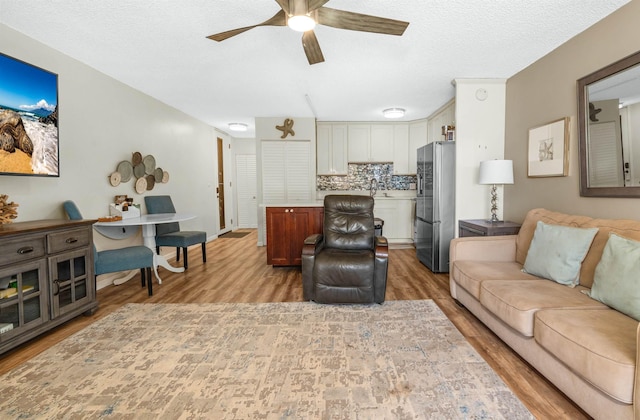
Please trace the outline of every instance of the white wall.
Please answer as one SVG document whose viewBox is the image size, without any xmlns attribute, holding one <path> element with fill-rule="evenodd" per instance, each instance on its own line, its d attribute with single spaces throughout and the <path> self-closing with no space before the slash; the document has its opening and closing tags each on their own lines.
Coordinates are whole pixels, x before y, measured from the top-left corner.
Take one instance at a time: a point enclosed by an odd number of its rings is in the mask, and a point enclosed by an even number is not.
<svg viewBox="0 0 640 420">
<path fill-rule="evenodd" d="M 505 129 L 505 107 L 506 81 L 502 79 L 456 79 L 456 113 L 456 220 L 490 218 L 490 186 L 478 184 L 479 163 L 484 160 L 499 159 L 504 159 Z M 504 197 L 502 187 L 498 187 L 498 217 L 502 219 L 504 203 Z"/>
<path fill-rule="evenodd" d="M 60 203 L 70 198 L 76 202 L 85 218 L 95 218 L 108 214 L 108 205 L 116 194 L 128 194 L 144 206 L 144 195 L 170 194 L 178 210 L 197 214 L 197 218 L 181 223 L 183 229 L 205 230 L 209 239 L 215 238 L 218 231 L 218 208 L 215 196 L 217 165 L 216 138 L 228 136 L 197 120 L 5 26 L 0 24 L 0 52 L 58 74 L 59 96 L 59 144 L 60 178 L 50 178 L 15 176 L 0 176 L 0 193 L 9 195 L 9 200 L 19 204 L 16 222 L 65 217 Z M 114 188 L 108 183 L 108 176 L 121 160 L 131 160 L 132 152 L 154 155 L 158 166 L 169 172 L 170 182 L 160 185 L 142 195 L 135 193 L 132 181 Z M 95 233 L 96 244 L 99 249 L 122 246 L 122 243 L 114 244 Z"/>
</svg>

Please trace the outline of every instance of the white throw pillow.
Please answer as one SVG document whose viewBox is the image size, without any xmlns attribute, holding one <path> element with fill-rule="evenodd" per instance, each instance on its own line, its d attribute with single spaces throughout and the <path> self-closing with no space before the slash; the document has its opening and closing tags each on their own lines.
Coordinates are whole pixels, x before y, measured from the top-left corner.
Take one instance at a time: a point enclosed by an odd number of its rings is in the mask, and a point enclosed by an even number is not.
<svg viewBox="0 0 640 420">
<path fill-rule="evenodd" d="M 549 279 L 561 284 L 573 287 L 579 283 L 579 276 L 581 265 L 599 228 L 577 228 L 573 227 L 547 224 L 538 220 L 531 244 L 529 248 L 523 269 L 527 273 Z"/>
</svg>

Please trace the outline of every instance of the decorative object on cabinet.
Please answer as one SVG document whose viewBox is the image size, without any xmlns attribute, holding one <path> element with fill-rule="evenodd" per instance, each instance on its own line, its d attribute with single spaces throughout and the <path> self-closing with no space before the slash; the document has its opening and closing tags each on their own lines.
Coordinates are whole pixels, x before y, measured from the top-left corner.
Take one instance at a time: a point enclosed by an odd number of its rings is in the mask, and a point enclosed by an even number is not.
<svg viewBox="0 0 640 420">
<path fill-rule="evenodd" d="M 486 236 L 518 235 L 521 225 L 518 223 L 507 221 L 492 222 L 485 220 L 459 220 L 459 237 Z"/>
<path fill-rule="evenodd" d="M 7 152 L 0 165 L 0 175 L 9 175 L 59 177 L 58 84 L 58 78 L 56 74 L 0 53 L 0 89 L 3 93 L 0 100 L 0 150 Z"/>
<path fill-rule="evenodd" d="M 280 138 L 283 139 L 290 135 L 293 137 L 295 136 L 295 131 L 293 130 L 294 120 L 289 118 L 286 118 L 281 126 L 277 125 L 276 126 L 275 128 L 283 133 Z"/>
<path fill-rule="evenodd" d="M 311 235 L 305 239 L 302 254 L 302 280 L 304 300 L 312 300 L 318 303 L 383 303 L 385 298 L 388 264 L 388 245 L 385 236 L 375 236 L 374 201 L 372 197 L 353 195 L 329 195 L 324 198 L 324 232 Z"/>
<path fill-rule="evenodd" d="M 490 222 L 498 222 L 499 220 L 496 213 L 498 209 L 497 202 L 497 185 L 513 184 L 513 160 L 497 160 L 484 161 L 480 162 L 479 177 L 479 184 L 492 185 L 491 192 L 491 217 Z"/>
<path fill-rule="evenodd" d="M 442 131 L 442 136 L 444 136 L 444 140 L 447 141 L 455 141 L 455 125 L 443 125 L 441 129 Z"/>
<path fill-rule="evenodd" d="M 66 220 L 41 220 L 0 225 L 0 284 L 5 278 L 15 285 L 17 293 L 0 298 L 0 324 L 11 324 L 11 329 L 4 328 L 5 332 L 0 333 L 0 353 L 3 353 L 81 314 L 92 314 L 98 305 L 95 299 L 95 286 L 92 245 L 92 226 L 95 220 L 70 221 Z"/>
<path fill-rule="evenodd" d="M 17 218 L 17 212 L 16 208 L 19 207 L 19 204 L 12 202 L 8 202 L 8 195 L 2 194 L 4 195 L 0 195 L 0 225 L 12 223 L 13 219 Z"/>
<path fill-rule="evenodd" d="M 529 129 L 528 144 L 528 177 L 543 177 L 568 176 L 569 121 L 569 117 L 565 117 L 541 126 Z"/>
<path fill-rule="evenodd" d="M 154 155 L 147 155 L 143 157 L 140 152 L 133 152 L 131 162 L 127 161 L 121 161 L 117 166 L 116 170 L 109 175 L 109 181 L 111 185 L 115 187 L 132 179 L 135 178 L 134 189 L 138 194 L 142 194 L 146 191 L 152 190 L 157 183 L 167 183 L 169 180 L 169 173 L 156 165 L 156 161 Z"/>
<path fill-rule="evenodd" d="M 292 30 L 303 32 L 302 43 L 309 64 L 313 65 L 325 61 L 321 49 L 313 29 L 316 24 L 330 26 L 334 28 L 401 36 L 410 23 L 397 20 L 329 8 L 322 6 L 329 0 L 311 2 L 304 0 L 277 0 L 281 9 L 276 14 L 264 22 L 207 36 L 208 39 L 219 42 L 257 27 L 266 26 L 289 26 Z"/>
</svg>

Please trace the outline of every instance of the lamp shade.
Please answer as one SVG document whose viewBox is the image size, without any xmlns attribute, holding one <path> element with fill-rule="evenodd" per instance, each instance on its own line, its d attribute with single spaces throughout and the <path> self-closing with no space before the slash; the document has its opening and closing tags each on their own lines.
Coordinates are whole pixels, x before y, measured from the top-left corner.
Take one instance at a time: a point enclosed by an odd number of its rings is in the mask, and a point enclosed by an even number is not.
<svg viewBox="0 0 640 420">
<path fill-rule="evenodd" d="M 514 184 L 513 173 L 513 160 L 489 160 L 480 162 L 479 177 L 479 184 Z"/>
</svg>

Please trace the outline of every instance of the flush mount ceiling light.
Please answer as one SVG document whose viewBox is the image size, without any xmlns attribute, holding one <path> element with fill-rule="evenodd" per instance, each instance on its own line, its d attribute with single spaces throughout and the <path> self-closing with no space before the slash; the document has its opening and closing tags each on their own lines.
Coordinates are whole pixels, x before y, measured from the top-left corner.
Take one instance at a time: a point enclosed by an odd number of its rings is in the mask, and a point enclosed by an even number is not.
<svg viewBox="0 0 640 420">
<path fill-rule="evenodd" d="M 248 125 L 243 123 L 229 123 L 228 126 L 230 130 L 240 132 L 244 132 L 248 130 Z"/>
<path fill-rule="evenodd" d="M 382 111 L 385 118 L 393 119 L 402 118 L 405 114 L 405 109 L 401 108 L 389 108 Z"/>
</svg>

